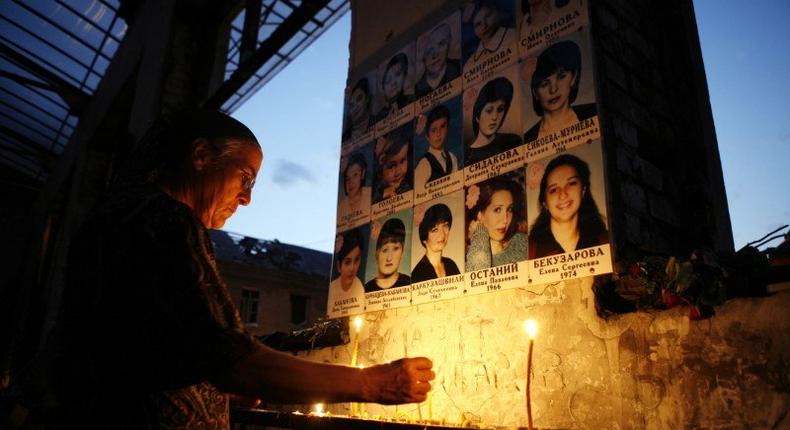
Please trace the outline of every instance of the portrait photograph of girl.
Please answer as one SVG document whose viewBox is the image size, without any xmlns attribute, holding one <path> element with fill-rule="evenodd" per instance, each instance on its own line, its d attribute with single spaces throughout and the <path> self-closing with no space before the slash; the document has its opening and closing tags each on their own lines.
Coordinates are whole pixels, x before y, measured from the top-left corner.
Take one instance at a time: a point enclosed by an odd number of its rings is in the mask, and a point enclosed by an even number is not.
<svg viewBox="0 0 790 430">
<path fill-rule="evenodd" d="M 372 107 L 373 95 L 372 90 L 375 83 L 375 72 L 373 72 L 357 80 L 347 93 L 344 109 L 342 141 L 347 142 L 358 139 L 366 135 L 370 131 L 374 121 Z"/>
<path fill-rule="evenodd" d="M 606 208 L 600 140 L 593 144 L 578 146 L 558 156 L 530 163 L 527 168 L 528 178 L 527 191 L 530 217 L 529 240 L 529 259 L 533 259 L 570 252 L 608 243 L 609 239 L 605 212 Z"/>
<path fill-rule="evenodd" d="M 413 283 L 449 276 L 457 275 L 462 273 L 464 264 L 464 231 L 463 190 L 456 192 L 414 207 L 414 227 L 412 235 L 412 266 L 411 277 Z"/>
<path fill-rule="evenodd" d="M 378 69 L 378 83 L 380 90 L 379 108 L 375 116 L 375 121 L 378 122 L 390 116 L 406 107 L 415 100 L 414 93 L 414 83 L 413 76 L 415 68 L 414 59 L 414 43 L 411 44 L 391 57 L 385 62 L 380 65 Z"/>
<path fill-rule="evenodd" d="M 462 151 L 462 123 L 461 100 L 460 95 L 432 108 L 418 117 L 416 121 L 414 142 L 416 161 L 414 177 L 415 188 L 418 193 L 424 189 L 426 184 L 458 171 L 463 167 L 460 163 Z"/>
<path fill-rule="evenodd" d="M 337 234 L 335 241 L 335 249 L 332 267 L 332 279 L 329 286 L 328 297 L 328 312 L 329 316 L 338 315 L 346 315 L 362 312 L 364 305 L 364 287 L 360 277 L 364 272 L 368 239 L 368 231 L 369 227 L 367 225 Z M 349 301 L 353 297 L 356 301 Z"/>
<path fill-rule="evenodd" d="M 513 85 L 514 79 L 510 79 L 518 69 L 515 67 L 505 71 L 509 74 L 496 77 L 481 85 L 467 89 L 464 93 L 464 113 L 465 117 L 464 142 L 465 147 L 464 158 L 464 165 L 468 166 L 484 160 L 502 152 L 515 148 L 522 144 L 520 134 L 516 134 L 520 127 L 519 101 Z"/>
<path fill-rule="evenodd" d="M 371 234 L 366 271 L 366 282 L 364 288 L 366 292 L 373 292 L 393 288 L 408 286 L 411 284 L 409 261 L 410 263 L 410 243 L 405 238 L 411 237 L 412 209 L 407 209 L 371 222 Z"/>
<path fill-rule="evenodd" d="M 412 178 L 413 174 L 412 159 L 413 122 L 409 122 L 378 138 L 374 145 L 374 160 L 376 175 L 374 182 L 373 203 L 377 203 L 400 194 L 412 191 Z"/>
<path fill-rule="evenodd" d="M 460 56 L 461 52 L 460 41 L 460 12 L 456 12 L 427 32 L 418 37 L 416 48 L 417 64 L 417 76 L 420 76 L 415 85 L 415 94 L 418 99 L 432 92 L 438 88 L 460 77 L 462 70 Z"/>
<path fill-rule="evenodd" d="M 340 230 L 347 226 L 355 227 L 349 224 L 361 219 L 361 223 L 366 223 L 369 219 L 371 207 L 371 188 L 370 183 L 372 156 L 372 142 L 355 151 L 341 156 L 340 166 L 339 189 L 337 216 L 337 225 Z"/>
<path fill-rule="evenodd" d="M 524 169 L 518 169 L 467 187 L 465 196 L 467 245 L 465 271 L 468 272 L 526 260 L 528 247 L 525 220 Z"/>
<path fill-rule="evenodd" d="M 464 61 L 464 72 L 475 70 L 478 65 L 483 65 L 490 59 L 510 49 L 512 60 L 505 62 L 496 61 L 494 69 L 486 67 L 486 70 L 494 70 L 499 67 L 506 67 L 517 59 L 517 36 L 515 26 L 515 2 L 511 0 L 474 0 L 468 2 L 463 10 L 462 19 L 462 53 Z"/>
<path fill-rule="evenodd" d="M 581 33 L 577 35 L 585 42 L 581 45 L 573 40 L 564 40 L 553 44 L 539 54 L 535 60 L 526 60 L 523 67 L 535 69 L 531 74 L 526 70 L 523 76 L 530 75 L 528 82 L 529 96 L 525 95 L 523 110 L 525 116 L 524 125 L 529 127 L 524 135 L 524 142 L 528 143 L 553 134 L 597 115 L 591 72 L 587 52 L 582 52 L 579 46 L 587 46 L 585 34 Z M 593 136 L 588 140 L 594 140 L 598 136 Z"/>
</svg>

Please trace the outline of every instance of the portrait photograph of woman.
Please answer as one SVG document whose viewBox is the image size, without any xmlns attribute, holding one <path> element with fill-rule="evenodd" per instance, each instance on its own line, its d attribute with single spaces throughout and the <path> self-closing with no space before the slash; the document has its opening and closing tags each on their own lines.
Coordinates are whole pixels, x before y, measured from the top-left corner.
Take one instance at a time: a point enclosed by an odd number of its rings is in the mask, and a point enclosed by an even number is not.
<svg viewBox="0 0 790 430">
<path fill-rule="evenodd" d="M 509 79 L 510 74 L 503 76 L 498 76 L 479 86 L 470 88 L 464 92 L 465 127 L 464 134 L 465 151 L 464 156 L 464 165 L 469 166 L 500 153 L 520 146 L 522 142 L 520 135 L 513 132 L 520 128 L 520 120 L 517 97 L 514 91 L 513 79 Z M 517 68 L 511 68 L 507 72 L 515 72 Z"/>
<path fill-rule="evenodd" d="M 375 83 L 375 73 L 370 73 L 369 75 L 358 79 L 347 95 L 344 111 L 342 138 L 343 143 L 360 138 L 370 131 L 374 121 L 372 109 L 372 102 L 373 98 L 371 85 Z"/>
<path fill-rule="evenodd" d="M 413 173 L 412 162 L 412 151 L 413 123 L 410 122 L 393 130 L 377 139 L 374 146 L 374 155 L 376 175 L 374 182 L 373 204 L 406 192 L 412 191 L 412 177 Z"/>
<path fill-rule="evenodd" d="M 515 28 L 515 2 L 511 0 L 475 0 L 468 2 L 463 11 L 462 20 L 463 26 L 462 30 L 463 44 L 462 48 L 464 61 L 464 72 L 475 70 L 478 65 L 486 64 L 488 60 L 509 49 L 511 50 L 513 60 L 517 59 L 517 36 Z M 505 63 L 497 61 L 495 68 L 486 70 L 493 70 L 499 67 L 507 67 L 511 61 Z"/>
<path fill-rule="evenodd" d="M 458 171 L 463 167 L 460 163 L 462 151 L 462 126 L 461 97 L 458 96 L 434 107 L 425 113 L 419 116 L 416 122 L 414 143 L 415 147 L 416 163 L 414 176 L 416 189 L 419 193 L 428 183 Z"/>
<path fill-rule="evenodd" d="M 337 234 L 335 241 L 335 250 L 332 267 L 332 279 L 329 286 L 328 297 L 328 312 L 330 316 L 335 315 L 359 313 L 364 309 L 364 286 L 360 278 L 364 272 L 367 247 L 367 225 Z M 351 298 L 355 297 L 356 301 L 350 301 Z"/>
<path fill-rule="evenodd" d="M 468 272 L 515 262 L 526 260 L 528 245 L 525 222 L 524 172 L 522 168 L 467 187 L 465 196 L 467 245 L 465 271 Z"/>
<path fill-rule="evenodd" d="M 525 125 L 531 127 L 524 133 L 524 142 L 528 143 L 553 134 L 597 115 L 591 71 L 584 61 L 589 58 L 588 53 L 581 51 L 579 43 L 573 40 L 564 40 L 553 44 L 539 54 L 535 61 L 525 60 L 524 67 L 535 67 L 529 80 L 529 97 L 525 95 L 523 111 L 525 116 Z M 586 46 L 586 38 L 582 38 L 585 42 L 581 46 Z M 598 138 L 594 135 L 590 140 Z"/>
<path fill-rule="evenodd" d="M 393 288 L 408 286 L 411 284 L 409 261 L 410 263 L 410 243 L 405 239 L 411 235 L 412 215 L 412 209 L 407 209 L 371 222 L 371 235 L 366 274 L 367 281 L 364 287 L 366 292 L 373 292 Z"/>
<path fill-rule="evenodd" d="M 438 88 L 460 77 L 462 70 L 460 58 L 460 12 L 457 12 L 442 21 L 432 29 L 418 37 L 416 49 L 417 57 L 417 75 L 420 76 L 415 85 L 415 94 L 417 98 L 421 98 Z"/>
<path fill-rule="evenodd" d="M 609 237 L 605 214 L 606 206 L 603 179 L 600 140 L 591 145 L 578 146 L 556 157 L 530 163 L 527 168 L 529 178 L 527 189 L 530 218 L 529 239 L 529 260 L 569 252 L 609 243 Z"/>
<path fill-rule="evenodd" d="M 369 217 L 371 208 L 371 198 L 370 173 L 372 142 L 359 149 L 341 157 L 337 217 L 338 228 L 342 228 L 352 222 L 361 218 L 364 222 L 368 221 L 364 218 Z"/>
<path fill-rule="evenodd" d="M 378 68 L 378 83 L 380 90 L 381 97 L 378 111 L 375 116 L 375 121 L 378 122 L 388 117 L 406 107 L 414 101 L 414 86 L 413 75 L 415 67 L 414 60 L 414 45 L 412 42 L 410 45 L 394 55 L 390 58 Z"/>
<path fill-rule="evenodd" d="M 459 191 L 414 207 L 414 229 L 412 235 L 412 270 L 411 275 L 413 283 L 449 276 L 458 275 L 463 271 L 464 261 L 464 233 L 463 190 Z"/>
</svg>

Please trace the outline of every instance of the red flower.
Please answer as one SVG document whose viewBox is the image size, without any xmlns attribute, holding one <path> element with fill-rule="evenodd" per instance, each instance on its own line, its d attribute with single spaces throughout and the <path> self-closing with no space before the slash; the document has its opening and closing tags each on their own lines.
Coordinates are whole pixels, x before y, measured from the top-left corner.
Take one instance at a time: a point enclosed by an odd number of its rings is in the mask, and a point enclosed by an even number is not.
<svg viewBox="0 0 790 430">
<path fill-rule="evenodd" d="M 641 270 L 638 264 L 634 263 L 630 266 L 630 267 L 629 271 L 632 277 L 639 277 L 641 273 Z"/>
<path fill-rule="evenodd" d="M 702 316 L 700 311 L 698 307 L 696 306 L 691 306 L 689 312 L 689 319 L 692 320 L 698 320 L 702 319 Z"/>
<path fill-rule="evenodd" d="M 683 303 L 683 300 L 678 296 L 672 293 L 668 290 L 664 290 L 662 294 L 662 301 L 667 309 L 677 306 Z"/>
</svg>

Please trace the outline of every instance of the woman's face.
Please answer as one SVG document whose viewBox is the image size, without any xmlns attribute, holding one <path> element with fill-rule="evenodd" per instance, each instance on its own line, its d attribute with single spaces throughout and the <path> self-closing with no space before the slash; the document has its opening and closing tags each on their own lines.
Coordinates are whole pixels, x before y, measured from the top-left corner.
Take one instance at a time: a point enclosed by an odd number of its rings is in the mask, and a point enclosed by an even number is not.
<svg viewBox="0 0 790 430">
<path fill-rule="evenodd" d="M 349 106 L 351 122 L 356 124 L 366 119 L 369 109 L 369 100 L 367 94 L 362 89 L 358 88 L 353 91 L 349 100 Z"/>
<path fill-rule="evenodd" d="M 397 188 L 405 178 L 408 170 L 408 146 L 404 145 L 396 155 L 387 158 L 382 170 L 382 181 L 384 186 L 387 187 Z"/>
<path fill-rule="evenodd" d="M 350 251 L 338 264 L 337 270 L 338 270 L 342 284 L 346 286 L 350 285 L 356 277 L 360 266 L 361 256 L 361 250 L 359 246 L 357 246 Z"/>
<path fill-rule="evenodd" d="M 479 9 L 477 13 L 473 18 L 473 27 L 475 35 L 481 40 L 486 41 L 497 31 L 498 27 L 497 21 L 498 19 L 497 12 L 485 6 L 484 6 Z"/>
<path fill-rule="evenodd" d="M 534 93 L 544 111 L 550 113 L 559 112 L 569 108 L 570 104 L 570 94 L 572 89 L 576 82 L 576 73 L 562 69 L 558 69 L 555 73 L 540 81 Z"/>
<path fill-rule="evenodd" d="M 448 121 L 446 118 L 440 118 L 433 121 L 429 126 L 427 135 L 427 139 L 431 147 L 436 150 L 440 150 L 443 148 L 447 133 Z"/>
<path fill-rule="evenodd" d="M 383 82 L 383 87 L 385 96 L 388 101 L 394 101 L 402 93 L 405 75 L 405 71 L 401 65 L 402 64 L 394 64 L 386 70 Z"/>
<path fill-rule="evenodd" d="M 426 70 L 433 75 L 440 73 L 447 59 L 450 43 L 451 35 L 448 27 L 443 26 L 436 29 L 430 34 L 428 44 L 425 49 L 424 60 Z"/>
<path fill-rule="evenodd" d="M 427 250 L 432 252 L 441 253 L 445 247 L 449 236 L 450 226 L 448 222 L 444 221 L 435 225 L 429 230 L 424 244 Z"/>
<path fill-rule="evenodd" d="M 204 177 L 203 190 L 205 194 L 204 199 L 207 203 L 204 208 L 193 208 L 199 212 L 199 217 L 207 229 L 220 229 L 235 212 L 239 205 L 248 205 L 251 200 L 251 192 L 253 184 L 261 165 L 263 156 L 259 147 L 254 144 L 243 144 L 237 153 L 229 157 L 225 167 L 215 172 L 207 168 L 203 171 Z"/>
<path fill-rule="evenodd" d="M 365 172 L 359 164 L 353 164 L 347 168 L 345 176 L 345 189 L 348 196 L 354 196 L 358 195 L 361 191 L 362 184 L 364 180 Z"/>
<path fill-rule="evenodd" d="M 478 221 L 487 229 L 490 239 L 496 241 L 503 241 L 509 226 L 512 221 L 514 204 L 513 197 L 510 191 L 504 190 L 494 191 L 489 204 L 483 211 L 478 212 Z"/>
<path fill-rule="evenodd" d="M 403 244 L 396 242 L 388 242 L 376 251 L 376 257 L 378 277 L 385 277 L 390 276 L 397 272 L 400 264 L 403 253 Z"/>
<path fill-rule="evenodd" d="M 565 222 L 576 219 L 580 206 L 583 195 L 586 190 L 581 181 L 574 167 L 567 165 L 561 165 L 552 170 L 548 175 L 545 193 L 545 205 L 549 212 L 553 221 L 561 222 Z"/>
<path fill-rule="evenodd" d="M 482 109 L 478 121 L 478 125 L 480 133 L 487 137 L 493 136 L 498 131 L 502 124 L 506 113 L 506 103 L 502 100 L 498 100 L 493 102 L 485 104 Z"/>
</svg>

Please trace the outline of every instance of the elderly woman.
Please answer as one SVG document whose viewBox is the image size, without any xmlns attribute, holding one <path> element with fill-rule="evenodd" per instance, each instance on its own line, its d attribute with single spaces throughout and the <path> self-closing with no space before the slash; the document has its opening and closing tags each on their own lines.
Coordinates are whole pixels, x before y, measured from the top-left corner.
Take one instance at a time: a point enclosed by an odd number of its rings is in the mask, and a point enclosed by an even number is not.
<svg viewBox="0 0 790 430">
<path fill-rule="evenodd" d="M 523 194 L 519 185 L 508 178 L 500 176 L 469 187 L 466 198 L 467 218 L 470 222 L 468 229 L 470 236 L 466 257 L 466 271 L 472 271 L 525 260 L 527 255 L 527 236 L 519 231 L 523 215 Z"/>
<path fill-rule="evenodd" d="M 509 80 L 503 77 L 499 77 L 487 82 L 480 91 L 473 106 L 473 112 L 472 125 L 475 138 L 466 148 L 464 159 L 465 166 L 471 165 L 495 155 L 519 146 L 522 142 L 518 135 L 499 132 L 509 111 L 513 96 L 513 85 Z"/>
<path fill-rule="evenodd" d="M 452 40 L 452 33 L 450 27 L 445 21 L 432 30 L 428 35 L 427 42 L 423 56 L 424 72 L 422 76 L 415 85 L 415 93 L 417 98 L 420 98 L 427 94 L 459 77 L 461 73 L 460 60 L 448 58 L 450 48 Z"/>
<path fill-rule="evenodd" d="M 68 264 L 63 315 L 59 389 L 69 428 L 95 428 L 117 425 L 127 428 L 178 428 L 229 429 L 229 396 L 233 395 L 292 403 L 367 401 L 386 403 L 410 403 L 424 401 L 433 375 L 429 359 L 405 359 L 388 364 L 361 369 L 310 362 L 265 347 L 244 331 L 237 311 L 217 269 L 207 229 L 221 227 L 240 205 L 248 205 L 262 158 L 262 151 L 250 130 L 229 116 L 213 111 L 189 111 L 158 121 L 135 149 L 111 191 L 90 216 L 73 241 Z"/>
<path fill-rule="evenodd" d="M 425 254 L 415 266 L 412 272 L 412 282 L 419 282 L 446 276 L 458 275 L 460 272 L 455 262 L 451 259 L 442 255 L 449 239 L 449 235 L 453 220 L 451 211 L 445 204 L 439 203 L 428 208 L 425 212 L 422 220 L 419 225 L 419 239 L 425 250 Z"/>
<path fill-rule="evenodd" d="M 575 106 L 571 104 L 575 102 L 579 89 L 581 69 L 581 55 L 579 47 L 575 42 L 566 40 L 553 44 L 538 56 L 535 70 L 531 79 L 532 106 L 536 114 L 543 117 L 524 134 L 524 142 L 530 142 L 556 132 L 598 114 L 594 103 Z"/>
<path fill-rule="evenodd" d="M 540 183 L 538 216 L 529 231 L 529 258 L 534 259 L 591 247 L 609 242 L 607 228 L 590 191 L 590 170 L 586 162 L 571 154 L 563 154 L 553 159 L 548 163 Z"/>
</svg>

